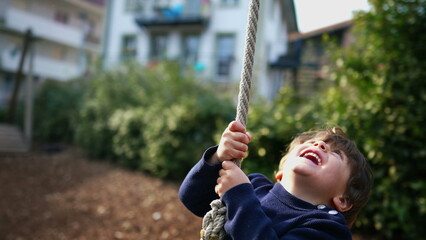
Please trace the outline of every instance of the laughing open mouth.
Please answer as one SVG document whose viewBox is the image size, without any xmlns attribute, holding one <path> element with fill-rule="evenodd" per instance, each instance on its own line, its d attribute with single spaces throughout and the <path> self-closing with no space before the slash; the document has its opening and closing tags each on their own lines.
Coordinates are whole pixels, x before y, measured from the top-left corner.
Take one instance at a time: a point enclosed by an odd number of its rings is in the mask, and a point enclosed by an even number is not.
<svg viewBox="0 0 426 240">
<path fill-rule="evenodd" d="M 311 161 L 315 164 L 319 166 L 321 166 L 322 162 L 321 159 L 316 153 L 312 152 L 307 152 L 303 153 L 300 157 L 301 157 L 305 158 Z"/>
</svg>

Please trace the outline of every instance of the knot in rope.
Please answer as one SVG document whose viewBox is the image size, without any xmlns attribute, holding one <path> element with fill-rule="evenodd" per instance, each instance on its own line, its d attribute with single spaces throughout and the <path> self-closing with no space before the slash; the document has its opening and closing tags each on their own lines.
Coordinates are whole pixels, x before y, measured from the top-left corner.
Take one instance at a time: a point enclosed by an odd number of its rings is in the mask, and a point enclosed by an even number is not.
<svg viewBox="0 0 426 240">
<path fill-rule="evenodd" d="M 210 203 L 212 209 L 204 216 L 202 224 L 202 229 L 200 233 L 200 240 L 217 240 L 225 238 L 226 233 L 223 227 L 226 219 L 226 207 L 219 198 Z"/>
</svg>

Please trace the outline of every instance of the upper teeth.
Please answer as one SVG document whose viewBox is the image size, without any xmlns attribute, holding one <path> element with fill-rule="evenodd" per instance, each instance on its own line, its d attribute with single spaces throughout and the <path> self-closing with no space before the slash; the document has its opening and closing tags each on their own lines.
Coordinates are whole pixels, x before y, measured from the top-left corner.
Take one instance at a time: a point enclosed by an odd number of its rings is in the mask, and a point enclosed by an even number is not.
<svg viewBox="0 0 426 240">
<path fill-rule="evenodd" d="M 321 161 L 320 157 L 316 154 L 312 152 L 307 152 L 309 153 L 305 153 L 303 156 L 303 157 L 310 156 L 314 157 L 316 160 L 319 166 L 320 164 L 321 166 Z"/>
</svg>

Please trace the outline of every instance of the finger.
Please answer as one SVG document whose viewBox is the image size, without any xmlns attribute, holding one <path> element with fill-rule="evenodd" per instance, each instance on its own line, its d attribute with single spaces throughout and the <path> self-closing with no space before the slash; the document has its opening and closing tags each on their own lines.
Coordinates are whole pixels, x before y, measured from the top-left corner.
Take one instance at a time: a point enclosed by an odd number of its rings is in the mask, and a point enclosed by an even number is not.
<svg viewBox="0 0 426 240">
<path fill-rule="evenodd" d="M 222 135 L 222 139 L 225 141 L 235 141 L 240 142 L 246 144 L 250 143 L 249 142 L 249 136 L 247 134 L 238 132 L 227 132 Z"/>
<path fill-rule="evenodd" d="M 247 154 L 245 151 L 241 151 L 233 149 L 227 149 L 229 150 L 225 150 L 222 155 L 224 160 L 224 161 L 228 160 L 244 158 L 248 155 Z"/>
<path fill-rule="evenodd" d="M 247 151 L 247 145 L 249 142 L 247 135 L 240 133 L 239 134 L 235 133 L 229 133 L 231 134 L 224 135 L 224 137 L 222 139 L 223 145 L 227 146 L 228 147 L 237 149 L 243 151 Z"/>
<path fill-rule="evenodd" d="M 222 197 L 223 194 L 222 189 L 222 184 L 219 184 L 215 186 L 215 191 L 218 196 L 219 194 L 219 197 Z"/>
<path fill-rule="evenodd" d="M 250 142 L 252 138 L 252 136 L 250 132 L 246 132 L 246 136 L 248 137 L 248 141 Z"/>
<path fill-rule="evenodd" d="M 232 145 L 232 149 L 244 152 L 248 151 L 248 147 L 247 144 L 237 141 L 233 141 L 229 143 Z"/>
<path fill-rule="evenodd" d="M 246 133 L 235 132 L 231 132 L 230 135 L 231 138 L 236 141 L 246 144 L 248 144 L 250 141 L 251 136 L 246 134 Z"/>
<path fill-rule="evenodd" d="M 234 132 L 238 132 L 245 133 L 246 131 L 246 129 L 243 124 L 237 121 L 232 121 L 229 125 L 229 127 L 228 127 L 230 131 Z"/>
<path fill-rule="evenodd" d="M 223 169 L 222 168 L 219 172 L 219 176 L 223 176 L 226 175 L 226 171 Z"/>
</svg>

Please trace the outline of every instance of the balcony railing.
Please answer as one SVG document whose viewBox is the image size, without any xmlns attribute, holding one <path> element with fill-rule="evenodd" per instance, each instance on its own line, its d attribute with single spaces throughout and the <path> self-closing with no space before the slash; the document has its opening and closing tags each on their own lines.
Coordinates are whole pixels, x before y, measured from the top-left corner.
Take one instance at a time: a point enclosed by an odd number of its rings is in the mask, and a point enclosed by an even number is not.
<svg viewBox="0 0 426 240">
<path fill-rule="evenodd" d="M 33 61 L 33 73 L 36 75 L 54 79 L 59 80 L 66 80 L 77 77 L 81 76 L 83 74 L 83 70 L 79 67 L 77 63 L 72 63 L 49 58 L 41 56 L 35 55 Z M 11 54 L 11 52 L 7 50 L 3 50 L 1 53 L 0 68 L 13 72 L 17 72 L 19 62 L 20 54 Z M 27 72 L 27 68 L 24 68 L 24 72 Z"/>
<path fill-rule="evenodd" d="M 77 28 L 60 23 L 55 22 L 54 20 L 35 15 L 27 12 L 12 8 L 8 8 L 4 13 L 4 25 L 8 28 L 20 32 L 24 33 L 27 29 L 31 28 L 35 36 L 52 41 L 57 42 L 74 47 L 78 48 L 82 46 L 84 39 L 84 35 L 83 31 Z"/>
<path fill-rule="evenodd" d="M 136 21 L 139 26 L 149 27 L 164 26 L 199 26 L 201 27 L 207 24 L 210 17 L 210 5 L 204 4 L 199 1 L 195 1 L 191 4 L 184 5 L 168 6 L 155 6 L 149 11 L 147 13 L 136 16 Z"/>
</svg>

